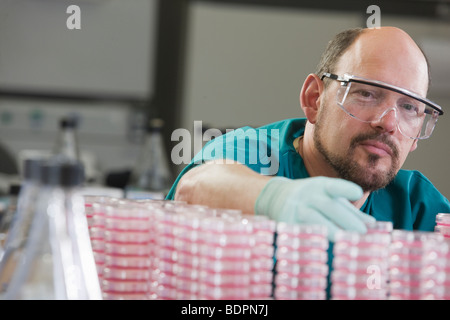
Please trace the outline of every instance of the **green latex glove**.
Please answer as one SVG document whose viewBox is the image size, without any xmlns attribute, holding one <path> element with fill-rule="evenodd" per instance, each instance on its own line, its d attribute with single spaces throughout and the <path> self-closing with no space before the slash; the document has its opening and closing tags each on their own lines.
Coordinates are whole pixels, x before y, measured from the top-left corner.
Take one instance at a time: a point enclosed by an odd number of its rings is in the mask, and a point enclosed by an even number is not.
<svg viewBox="0 0 450 320">
<path fill-rule="evenodd" d="M 375 219 L 369 215 L 362 212 L 352 205 L 349 201 L 355 201 L 361 198 L 363 194 L 362 189 L 356 184 L 342 179 L 322 177 L 317 177 L 301 179 L 290 179 L 282 177 L 274 177 L 268 182 L 259 195 L 255 204 L 255 214 L 260 215 L 264 215 L 278 222 L 305 224 L 316 224 L 325 225 L 328 230 L 328 237 L 330 241 L 334 242 L 335 232 L 341 229 L 350 230 L 365 233 L 367 230 L 365 223 L 375 222 Z"/>
</svg>

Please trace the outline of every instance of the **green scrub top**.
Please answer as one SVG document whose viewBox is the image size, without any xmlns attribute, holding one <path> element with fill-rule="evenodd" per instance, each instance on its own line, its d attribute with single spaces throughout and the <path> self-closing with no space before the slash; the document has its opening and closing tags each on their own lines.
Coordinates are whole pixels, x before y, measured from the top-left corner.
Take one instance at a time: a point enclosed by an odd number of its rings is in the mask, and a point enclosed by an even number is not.
<svg viewBox="0 0 450 320">
<path fill-rule="evenodd" d="M 273 123 L 257 128 L 245 127 L 232 131 L 209 142 L 203 148 L 184 169 L 177 178 L 166 199 L 173 199 L 179 179 L 189 170 L 205 161 L 216 159 L 231 159 L 244 164 L 258 173 L 281 176 L 294 179 L 309 178 L 302 158 L 294 148 L 293 141 L 304 133 L 306 119 L 289 119 Z M 394 180 L 385 188 L 372 192 L 360 210 L 380 221 L 392 221 L 394 229 L 434 231 L 436 213 L 450 213 L 450 204 L 447 198 L 441 194 L 425 176 L 418 171 L 400 170 Z"/>
<path fill-rule="evenodd" d="M 184 169 L 177 178 L 166 199 L 173 200 L 179 179 L 189 170 L 206 161 L 214 159 L 231 159 L 244 164 L 258 173 L 274 175 L 295 179 L 308 178 L 309 174 L 306 170 L 303 160 L 293 146 L 293 141 L 304 133 L 306 119 L 288 119 L 257 128 L 246 127 L 235 130 L 208 142 Z M 393 181 L 386 187 L 371 193 L 360 210 L 372 216 L 379 221 L 392 221 L 394 229 L 434 231 L 436 215 L 440 213 L 450 213 L 450 204 L 447 198 L 442 195 L 424 175 L 417 171 L 400 170 Z M 333 253 L 333 243 L 330 243 L 328 250 L 328 264 L 329 268 L 327 292 L 327 298 L 331 297 L 330 293 Z"/>
</svg>

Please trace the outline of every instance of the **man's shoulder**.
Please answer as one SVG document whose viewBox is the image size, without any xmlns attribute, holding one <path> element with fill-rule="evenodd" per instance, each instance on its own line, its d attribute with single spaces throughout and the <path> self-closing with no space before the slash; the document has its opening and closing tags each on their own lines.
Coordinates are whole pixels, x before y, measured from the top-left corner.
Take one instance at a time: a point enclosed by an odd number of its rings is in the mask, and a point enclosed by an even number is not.
<svg viewBox="0 0 450 320">
<path fill-rule="evenodd" d="M 257 128 L 258 129 L 281 129 L 279 130 L 285 129 L 283 130 L 292 129 L 296 130 L 300 129 L 304 129 L 306 122 L 306 118 L 289 118 L 291 119 L 286 119 L 267 124 Z"/>
<path fill-rule="evenodd" d="M 263 136 L 264 138 L 271 137 L 276 137 L 275 141 L 279 139 L 283 141 L 288 140 L 292 140 L 298 136 L 303 134 L 305 128 L 306 120 L 305 118 L 291 118 L 274 122 L 257 127 L 250 126 L 246 126 L 242 127 L 232 130 L 228 131 L 221 139 L 217 139 L 217 142 L 224 142 L 228 139 L 241 139 L 260 140 Z"/>
<path fill-rule="evenodd" d="M 373 192 L 370 198 L 370 210 L 374 217 L 380 220 L 394 221 L 394 228 L 399 229 L 431 231 L 434 229 L 436 214 L 440 212 L 450 212 L 450 204 L 447 198 L 439 192 L 439 191 L 425 175 L 416 170 L 405 170 L 401 169 L 398 173 L 393 181 L 384 188 Z"/>
<path fill-rule="evenodd" d="M 417 170 L 410 170 L 400 169 L 395 178 L 385 189 L 387 192 L 392 193 L 396 196 L 400 196 L 402 195 L 411 199 L 411 202 L 434 201 L 443 202 L 448 205 L 448 199 L 443 195 L 440 192 L 428 178 L 424 174 Z"/>
<path fill-rule="evenodd" d="M 427 178 L 424 174 L 417 170 L 411 170 L 401 169 L 397 174 L 395 180 L 394 178 L 393 183 L 395 183 L 400 184 L 405 186 L 405 183 L 410 186 L 419 185 L 426 187 L 435 188 L 431 181 Z"/>
</svg>

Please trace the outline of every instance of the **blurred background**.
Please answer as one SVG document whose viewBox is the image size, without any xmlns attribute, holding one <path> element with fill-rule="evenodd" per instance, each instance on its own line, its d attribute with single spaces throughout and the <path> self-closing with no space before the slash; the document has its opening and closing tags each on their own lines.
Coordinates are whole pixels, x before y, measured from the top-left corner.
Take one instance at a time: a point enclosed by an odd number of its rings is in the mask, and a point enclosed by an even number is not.
<svg viewBox="0 0 450 320">
<path fill-rule="evenodd" d="M 351 27 L 365 27 L 370 14 L 366 13 L 368 5 L 377 4 L 381 11 L 381 25 L 401 27 L 410 34 L 428 55 L 432 68 L 432 86 L 428 97 L 442 105 L 446 113 L 439 121 L 431 139 L 419 142 L 419 148 L 410 155 L 404 168 L 421 170 L 446 197 L 450 197 L 449 149 L 450 122 L 450 3 L 446 1 L 370 1 L 217 0 L 0 0 L 0 192 L 7 190 L 10 177 L 20 174 L 20 160 L 34 153 L 45 152 L 53 147 L 59 130 L 58 123 L 61 117 L 69 115 L 77 119 L 79 145 L 90 181 L 95 184 L 121 187 L 136 162 L 145 134 L 147 120 L 156 117 L 164 120 L 164 147 L 174 178 L 186 164 L 175 165 L 170 160 L 170 151 L 180 141 L 171 141 L 171 133 L 178 128 L 184 128 L 193 133 L 194 121 L 202 121 L 202 128 L 232 129 L 247 125 L 258 126 L 283 119 L 304 116 L 299 106 L 298 96 L 304 80 L 314 70 L 327 43 L 334 34 Z M 66 12 L 68 5 L 77 5 L 81 10 L 81 30 L 71 30 L 65 25 L 70 14 Z"/>
</svg>

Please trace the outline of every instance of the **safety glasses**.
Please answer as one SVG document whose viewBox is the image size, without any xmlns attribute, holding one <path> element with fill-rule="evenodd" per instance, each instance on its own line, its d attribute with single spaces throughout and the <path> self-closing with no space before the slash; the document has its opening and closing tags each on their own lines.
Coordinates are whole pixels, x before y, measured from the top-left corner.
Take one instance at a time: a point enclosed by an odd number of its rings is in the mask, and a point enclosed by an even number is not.
<svg viewBox="0 0 450 320">
<path fill-rule="evenodd" d="M 390 112 L 394 112 L 396 118 L 399 131 L 405 136 L 412 139 L 425 139 L 430 137 L 433 131 L 439 116 L 443 114 L 442 108 L 435 103 L 413 92 L 381 81 L 371 80 L 348 74 L 341 76 L 329 73 L 324 73 L 321 78 L 322 80 L 326 77 L 340 82 L 341 84 L 337 92 L 337 104 L 350 116 L 362 122 L 371 123 L 379 121 Z"/>
</svg>

